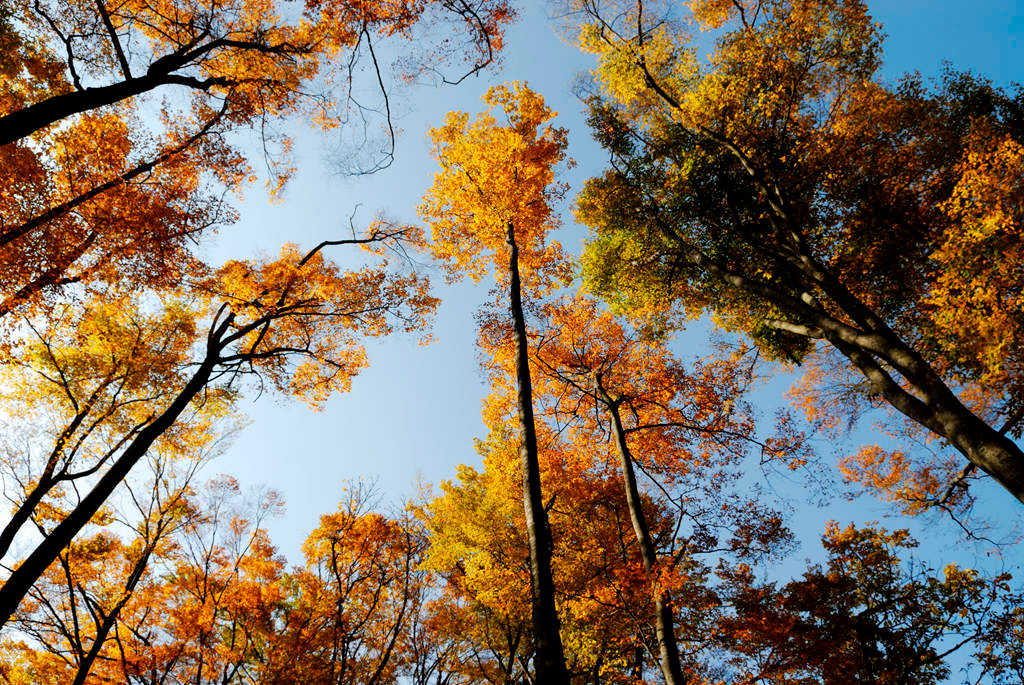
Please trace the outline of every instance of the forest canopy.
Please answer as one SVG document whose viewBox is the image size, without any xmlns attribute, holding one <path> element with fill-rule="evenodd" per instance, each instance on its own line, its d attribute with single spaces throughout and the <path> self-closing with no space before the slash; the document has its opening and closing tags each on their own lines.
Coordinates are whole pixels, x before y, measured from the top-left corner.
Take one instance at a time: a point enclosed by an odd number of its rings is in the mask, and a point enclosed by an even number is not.
<svg viewBox="0 0 1024 685">
<path fill-rule="evenodd" d="M 538 8 L 505 0 L 11 0 L 0 7 L 0 473 L 0 683 L 29 684 L 675 685 L 1024 683 L 1024 444 L 1024 86 L 955 60 L 926 72 L 892 67 L 887 45 L 924 37 L 887 31 L 884 7 L 861 0 L 559 0 Z M 307 526 L 286 509 L 286 500 L 312 512 Z M 480 397 L 469 429 L 454 417 Z"/>
</svg>

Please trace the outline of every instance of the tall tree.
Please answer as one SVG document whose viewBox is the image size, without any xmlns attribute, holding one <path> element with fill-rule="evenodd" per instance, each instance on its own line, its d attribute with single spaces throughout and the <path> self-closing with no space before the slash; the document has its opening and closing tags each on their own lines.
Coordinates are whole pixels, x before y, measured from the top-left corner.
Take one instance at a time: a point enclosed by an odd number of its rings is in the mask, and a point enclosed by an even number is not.
<svg viewBox="0 0 1024 685">
<path fill-rule="evenodd" d="M 605 445 L 610 434 L 622 484 L 622 489 L 643 570 L 650 589 L 658 657 L 665 682 L 676 685 L 689 682 L 694 674 L 684 672 L 676 606 L 677 594 L 684 605 L 700 595 L 700 588 L 681 586 L 677 578 L 710 544 L 719 553 L 748 554 L 751 558 L 783 548 L 789 539 L 777 513 L 731 491 L 751 446 L 762 460 L 786 460 L 792 467 L 807 459 L 803 437 L 790 431 L 758 441 L 751 409 L 742 398 L 754 378 L 754 356 L 747 351 L 699 360 L 689 368 L 669 352 L 663 340 L 634 332 L 588 298 L 577 296 L 545 305 L 544 326 L 533 347 L 546 415 L 574 433 L 574 442 Z M 678 515 L 674 540 L 656 534 L 650 513 L 652 500 Z M 653 480 L 654 495 L 649 495 L 638 479 L 638 472 Z M 682 639 L 692 638 L 692 630 L 683 632 Z M 731 534 L 728 543 L 719 539 Z M 690 537 L 682 532 L 692 527 Z"/>
<path fill-rule="evenodd" d="M 111 3 L 82 0 L 15 1 L 7 4 L 2 20 L 9 49 L 7 72 L 28 81 L 29 88 L 6 87 L 3 92 L 0 126 L 0 145 L 17 141 L 70 117 L 111 105 L 168 85 L 188 89 L 200 99 L 228 94 L 237 117 L 257 118 L 303 107 L 303 83 L 318 75 L 350 77 L 337 53 L 384 36 L 408 32 L 420 22 L 457 24 L 465 32 L 444 49 L 448 54 L 431 56 L 464 61 L 472 74 L 493 61 L 500 46 L 502 26 L 514 12 L 505 2 L 455 3 L 444 2 L 406 3 L 374 2 L 342 5 L 308 0 L 298 12 L 273 1 L 239 0 L 213 5 L 193 0 L 176 3 L 173 8 L 148 3 Z"/>
<path fill-rule="evenodd" d="M 86 312 L 83 325 L 65 340 L 44 338 L 33 355 L 45 372 L 39 374 L 66 428 L 57 435 L 42 470 L 51 488 L 56 479 L 88 478 L 87 490 L 56 526 L 40 539 L 0 587 L 0 625 L 5 624 L 31 586 L 96 514 L 147 451 L 212 396 L 233 391 L 239 378 L 256 374 L 281 391 L 304 398 L 316 408 L 333 392 L 348 390 L 352 378 L 367 364 L 361 338 L 388 335 L 395 325 L 410 332 L 424 326 L 437 301 L 426 293 L 427 283 L 415 274 L 394 273 L 383 261 L 356 271 L 343 271 L 323 257 L 324 243 L 303 255 L 293 246 L 285 246 L 279 259 L 260 262 L 232 261 L 192 289 L 206 295 L 196 308 L 171 305 L 172 330 L 184 333 L 170 337 L 173 344 L 161 344 L 159 328 L 151 341 L 144 326 L 132 321 L 135 301 L 127 300 L 112 303 L 114 311 Z M 136 336 L 146 343 L 117 349 L 118 341 L 107 340 L 105 327 L 89 324 L 106 313 L 123 324 L 113 329 L 130 341 Z M 82 441 L 103 432 L 113 421 L 115 440 L 94 453 L 80 454 Z M 377 227 L 365 238 L 339 242 L 377 245 L 402 238 L 403 232 Z M 22 508 L 37 509 L 46 493 L 29 486 Z M 134 394 L 147 383 L 156 387 L 126 404 L 120 393 L 126 387 Z M 76 459 L 85 456 L 95 461 L 84 468 L 76 468 Z M 201 346 L 194 343 L 196 331 L 205 331 Z"/>
<path fill-rule="evenodd" d="M 468 681 L 507 685 L 531 679 L 530 658 L 534 657 L 528 540 L 524 528 L 524 512 L 517 492 L 520 475 L 515 393 L 507 390 L 514 382 L 513 375 L 489 401 L 485 418 L 491 432 L 477 445 L 483 467 L 460 466 L 456 478 L 442 483 L 437 493 L 417 508 L 429 541 L 423 564 L 442 581 L 435 631 L 458 638 L 456 672 Z M 629 516 L 614 472 L 595 463 L 587 446 L 563 440 L 543 422 L 538 424 L 543 483 L 551 504 L 547 515 L 558 533 L 552 552 L 554 582 L 558 603 L 567 668 L 574 683 L 633 683 L 648 665 L 646 627 L 650 598 L 643 574 L 631 563 L 635 548 L 629 526 Z M 659 512 L 657 531 L 662 534 L 670 519 Z"/>
<path fill-rule="evenodd" d="M 138 511 L 112 512 L 96 521 L 100 532 L 69 544 L 17 612 L 14 625 L 33 641 L 21 643 L 19 651 L 28 658 L 33 679 L 43 684 L 117 682 L 145 684 L 163 682 L 222 683 L 245 682 L 284 590 L 280 584 L 282 565 L 261 528 L 264 517 L 275 512 L 281 502 L 274 493 L 245 498 L 233 478 L 219 477 L 200 487 L 187 487 L 198 464 L 193 460 L 183 462 L 190 468 L 184 474 L 169 474 L 177 455 L 168 452 L 166 461 L 151 460 L 156 467 L 146 488 L 132 488 L 129 507 Z M 118 520 L 129 526 L 129 537 L 114 523 Z"/>
<path fill-rule="evenodd" d="M 519 423 L 523 505 L 529 546 L 535 671 L 538 685 L 568 683 L 551 567 L 552 538 L 541 487 L 523 295 L 540 293 L 567 270 L 558 242 L 547 242 L 547 234 L 559 225 L 551 205 L 563 195 L 565 187 L 554 181 L 555 166 L 565 157 L 566 131 L 549 125 L 555 113 L 544 104 L 543 98 L 520 83 L 490 88 L 484 98 L 489 110 L 473 119 L 463 112 L 450 112 L 441 128 L 432 130 L 433 151 L 441 166 L 420 207 L 420 214 L 432 230 L 431 250 L 443 263 L 452 279 L 467 273 L 477 281 L 491 270 L 508 304 L 516 343 L 516 386 Z M 491 112 L 497 108 L 506 120 L 500 123 Z"/>
<path fill-rule="evenodd" d="M 175 547 L 174 536 L 191 523 L 196 511 L 190 500 L 190 483 L 203 460 L 203 453 L 185 454 L 166 448 L 150 455 L 150 476 L 127 487 L 130 493 L 123 511 L 112 509 L 97 519 L 98 530 L 66 547 L 31 591 L 29 597 L 12 619 L 14 628 L 38 647 L 33 658 L 34 677 L 41 683 L 69 682 L 78 685 L 93 681 L 90 676 L 94 671 L 106 674 L 111 681 L 120 677 L 111 645 L 125 629 L 124 615 L 135 614 L 139 598 L 153 582 L 154 571 Z M 33 522 L 43 533 L 63 515 L 62 508 L 54 506 L 33 515 Z"/>
<path fill-rule="evenodd" d="M 586 257 L 589 284 L 623 307 L 649 313 L 675 302 L 689 315 L 713 310 L 724 327 L 749 333 L 771 355 L 789 359 L 839 358 L 847 371 L 840 383 L 857 388 L 939 438 L 962 456 L 957 460 L 920 457 L 902 473 L 935 475 L 915 497 L 941 505 L 962 494 L 964 479 L 976 468 L 992 477 L 1017 499 L 1024 500 L 1024 453 L 1016 442 L 1024 413 L 1017 340 L 1022 336 L 1019 261 L 1021 146 L 1024 141 L 1024 97 L 969 75 L 949 73 L 932 89 L 914 75 L 888 86 L 878 76 L 881 35 L 861 0 L 728 2 L 698 1 L 679 8 L 656 2 L 578 2 L 581 46 L 598 57 L 591 123 L 614 160 L 612 170 L 590 182 L 579 199 L 579 218 L 597 230 Z M 842 412 L 865 405 L 848 399 L 836 406 Z M 715 41 L 708 59 L 700 58 L 704 39 Z"/>
</svg>

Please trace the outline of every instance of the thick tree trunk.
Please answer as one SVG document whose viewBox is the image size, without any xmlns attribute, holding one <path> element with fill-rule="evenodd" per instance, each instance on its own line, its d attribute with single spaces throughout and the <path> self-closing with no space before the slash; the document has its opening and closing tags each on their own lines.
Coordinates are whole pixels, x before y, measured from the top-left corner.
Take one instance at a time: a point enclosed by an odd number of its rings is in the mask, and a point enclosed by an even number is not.
<svg viewBox="0 0 1024 685">
<path fill-rule="evenodd" d="M 125 80 L 114 84 L 56 95 L 0 117 L 0 145 L 15 142 L 55 123 L 65 118 L 115 103 L 143 93 L 167 82 L 167 74 L 159 73 Z"/>
<path fill-rule="evenodd" d="M 200 366 L 181 392 L 161 415 L 146 427 L 139 434 L 66 518 L 58 524 L 14 571 L 0 589 L 0 627 L 6 625 L 22 600 L 37 580 L 56 559 L 60 553 L 88 523 L 160 435 L 172 426 L 194 397 L 198 395 L 209 382 L 215 362 L 208 357 Z"/>
<path fill-rule="evenodd" d="M 510 222 L 507 231 L 507 239 L 510 249 L 510 298 L 516 349 L 517 398 L 520 425 L 520 452 L 523 480 L 523 500 L 528 540 L 531 577 L 531 596 L 534 651 L 535 685 L 569 685 L 569 680 L 560 633 L 560 622 L 555 601 L 551 559 L 553 545 L 547 516 L 542 497 L 536 433 L 532 401 L 532 385 L 528 361 L 528 344 L 521 295 L 521 286 L 518 265 L 518 251 L 513 226 Z"/>
<path fill-rule="evenodd" d="M 711 260 L 698 249 L 689 250 L 688 258 L 726 283 L 767 300 L 806 325 L 783 321 L 767 322 L 773 327 L 810 338 L 827 340 L 861 372 L 872 388 L 899 412 L 945 439 L 974 465 L 993 478 L 1019 501 L 1024 503 L 1024 451 L 1001 430 L 994 428 L 963 404 L 939 373 L 893 331 L 885 320 L 852 293 L 813 256 L 801 232 L 788 213 L 782 193 L 735 143 L 710 129 L 699 126 L 693 133 L 715 143 L 733 155 L 767 201 L 770 210 L 769 221 L 774 215 L 793 238 L 796 261 L 790 264 L 801 274 L 800 285 L 807 299 L 793 297 L 758 279 L 731 272 Z M 862 323 L 863 331 L 835 318 L 827 311 L 812 304 L 818 287 L 853 321 Z M 640 63 L 646 85 L 672 109 L 680 109 L 681 103 L 662 86 L 644 63 Z M 917 386 L 917 393 L 911 393 L 889 375 L 884 365 L 894 367 L 903 378 Z M 780 255 L 767 254 L 773 261 Z"/>
<path fill-rule="evenodd" d="M 1001 430 L 992 427 L 966 407 L 933 370 L 928 374 L 929 386 L 921 399 L 906 391 L 869 352 L 830 337 L 829 342 L 861 372 L 873 390 L 903 415 L 929 429 L 946 440 L 973 464 L 992 477 L 1019 501 L 1024 503 L 1024 451 Z"/>
<path fill-rule="evenodd" d="M 767 320 L 766 324 L 779 330 L 829 343 L 863 375 L 873 391 L 903 415 L 945 439 L 973 464 L 992 477 L 1019 501 L 1024 503 L 1024 451 L 1000 429 L 992 427 L 968 408 L 933 367 L 881 319 L 852 295 L 837 298 L 829 294 L 843 287 L 827 272 L 823 278 L 831 282 L 832 288 L 825 294 L 852 319 L 868 319 L 869 326 L 858 328 L 836 317 L 817 302 L 810 292 L 815 290 L 815 283 L 794 281 L 796 287 L 805 288 L 805 300 L 792 296 L 765 281 L 730 271 L 694 248 L 684 248 L 691 263 L 727 284 L 770 303 L 794 320 Z"/>
<path fill-rule="evenodd" d="M 687 679 L 682 670 L 674 624 L 670 593 L 660 588 L 656 574 L 657 558 L 655 548 L 641 500 L 633 465 L 633 458 L 627 443 L 617 402 L 612 399 L 600 384 L 600 376 L 596 376 L 597 388 L 610 415 L 613 435 L 619 456 L 623 475 L 623 481 L 627 504 L 646 573 L 651 584 L 655 603 L 654 619 L 661 669 L 667 685 L 685 685 Z"/>
</svg>

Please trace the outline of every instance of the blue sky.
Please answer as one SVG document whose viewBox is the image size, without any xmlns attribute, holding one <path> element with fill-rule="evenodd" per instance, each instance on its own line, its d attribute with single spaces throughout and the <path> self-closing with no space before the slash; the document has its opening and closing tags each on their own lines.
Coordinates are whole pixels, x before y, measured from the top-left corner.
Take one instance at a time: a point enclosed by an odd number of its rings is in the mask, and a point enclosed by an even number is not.
<svg viewBox="0 0 1024 685">
<path fill-rule="evenodd" d="M 456 463 L 478 463 L 472 438 L 481 435 L 480 402 L 486 391 L 476 358 L 474 313 L 487 288 L 463 283 L 450 288 L 435 274 L 436 294 L 443 299 L 436 321 L 434 344 L 422 348 L 410 337 L 399 336 L 369 344 L 371 366 L 355 380 L 351 393 L 333 398 L 320 414 L 288 399 L 269 394 L 241 405 L 252 421 L 227 452 L 210 466 L 210 473 L 232 473 L 245 485 L 263 484 L 282 492 L 287 502 L 287 514 L 269 525 L 274 541 L 292 561 L 298 561 L 298 548 L 321 514 L 335 507 L 346 479 L 376 479 L 385 500 L 394 503 L 412 494 L 417 477 L 433 483 L 453 475 Z M 295 153 L 299 168 L 281 202 L 270 204 L 259 186 L 251 189 L 241 207 L 241 221 L 223 232 L 209 252 L 211 260 L 276 252 L 282 242 L 291 241 L 308 246 L 346 232 L 349 215 L 359 206 L 355 224 L 364 225 L 378 213 L 409 221 L 415 220 L 415 207 L 434 170 L 425 133 L 451 109 L 479 111 L 481 95 L 492 81 L 525 80 L 560 112 L 559 123 L 570 130 L 570 152 L 579 165 L 565 177 L 577 191 L 585 178 L 602 170 L 605 157 L 591 139 L 571 87 L 576 75 L 590 66 L 586 57 L 556 35 L 540 2 L 525 9 L 518 24 L 509 31 L 501 69 L 452 87 L 415 86 L 396 93 L 399 136 L 396 161 L 389 169 L 370 176 L 350 177 L 338 173 L 336 144 L 329 135 L 297 129 Z M 944 59 L 1005 84 L 1018 77 L 1024 60 L 1024 10 L 1015 2 L 936 2 L 889 0 L 868 3 L 887 34 L 884 73 L 889 76 L 916 69 L 926 76 L 938 74 Z M 863 521 L 883 518 L 890 509 L 868 499 L 819 509 L 800 504 L 798 534 L 811 542 L 798 557 L 813 553 L 813 543 L 828 518 Z M 763 412 L 770 416 L 788 382 L 784 377 L 756 395 Z M 566 216 L 567 223 L 560 236 L 568 247 L 576 249 L 585 233 Z M 687 332 L 680 345 L 703 345 L 702 327 Z M 995 517 L 1017 505 L 995 491 Z M 950 528 L 940 538 L 955 541 L 952 523 L 939 523 Z"/>
</svg>

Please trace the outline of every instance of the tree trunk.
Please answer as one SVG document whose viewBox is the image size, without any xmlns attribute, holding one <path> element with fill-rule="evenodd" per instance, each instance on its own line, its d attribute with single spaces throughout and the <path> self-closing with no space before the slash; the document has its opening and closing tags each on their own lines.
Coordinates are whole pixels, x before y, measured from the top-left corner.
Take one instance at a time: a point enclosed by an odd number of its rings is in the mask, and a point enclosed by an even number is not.
<svg viewBox="0 0 1024 685">
<path fill-rule="evenodd" d="M 966 406 L 937 371 L 895 333 L 884 319 L 847 289 L 837 277 L 820 264 L 808 248 L 803 235 L 786 210 L 784 199 L 779 190 L 735 143 L 707 128 L 699 127 L 692 132 L 715 143 L 733 155 L 769 203 L 770 217 L 776 217 L 795 239 L 794 247 L 798 261 L 792 264 L 801 274 L 799 285 L 809 297 L 818 287 L 852 320 L 867 325 L 858 330 L 835 318 L 824 308 L 816 309 L 811 303 L 788 295 L 757 279 L 734 273 L 714 263 L 699 250 L 691 249 L 688 257 L 727 284 L 762 298 L 794 316 L 795 321 L 807 321 L 811 326 L 777 321 L 768 323 L 780 329 L 810 338 L 827 340 L 859 370 L 875 392 L 906 417 L 944 438 L 972 463 L 994 479 L 1020 502 L 1024 503 L 1024 450 L 1001 431 L 990 425 Z M 679 111 L 681 104 L 658 81 L 645 64 L 640 63 L 646 85 L 671 108 Z M 893 379 L 878 358 L 890 365 L 909 382 L 923 386 L 917 394 L 909 392 Z M 778 255 L 764 253 L 773 261 Z"/>
<path fill-rule="evenodd" d="M 161 415 L 140 432 L 124 452 L 64 520 L 58 524 L 14 571 L 0 589 L 0 627 L 6 625 L 22 600 L 34 584 L 61 552 L 88 523 L 160 435 L 172 426 L 194 397 L 200 393 L 209 381 L 215 363 L 213 359 L 206 358 L 181 392 Z"/>
<path fill-rule="evenodd" d="M 5 229 L 0 235 L 0 247 L 5 246 L 47 223 L 68 214 L 81 205 L 110 190 L 126 184 L 132 180 L 147 173 L 160 164 L 185 151 L 204 137 L 221 119 L 226 110 L 226 106 L 212 116 L 197 132 L 182 143 L 167 150 L 147 161 L 139 164 L 116 177 L 94 187 L 65 202 L 47 209 L 29 219 L 20 225 Z"/>
<path fill-rule="evenodd" d="M 148 74 L 141 77 L 129 79 L 109 85 L 56 95 L 0 117 L 0 146 L 17 141 L 70 116 L 100 108 L 138 95 L 166 83 L 166 74 Z"/>
<path fill-rule="evenodd" d="M 827 338 L 829 342 L 859 370 L 875 392 L 906 417 L 929 429 L 946 440 L 972 463 L 994 479 L 1020 502 L 1024 503 L 1024 451 L 1000 429 L 991 426 L 971 411 L 930 367 L 928 392 L 922 400 L 904 390 L 869 352 L 833 338 Z"/>
<path fill-rule="evenodd" d="M 0 559 L 4 558 L 8 552 L 17 534 L 25 523 L 29 520 L 39 504 L 56 483 L 44 473 L 44 478 L 40 480 L 14 512 L 10 520 L 0 533 Z"/>
<path fill-rule="evenodd" d="M 136 562 L 125 586 L 124 596 L 99 625 L 94 639 L 89 651 L 79 665 L 72 685 L 84 685 L 101 650 L 111 630 L 115 625 L 120 611 L 130 598 L 147 565 L 153 548 L 147 548 Z"/>
<path fill-rule="evenodd" d="M 626 441 L 617 402 L 610 397 L 601 385 L 600 375 L 596 375 L 597 388 L 610 415 L 613 434 L 621 464 L 626 500 L 645 570 L 652 587 L 655 607 L 654 618 L 661 668 L 667 685 L 685 685 L 687 679 L 682 670 L 674 624 L 670 593 L 660 588 L 656 572 L 657 559 L 656 552 L 642 504 L 633 465 L 633 458 Z"/>
<path fill-rule="evenodd" d="M 509 272 L 510 276 L 510 303 L 516 346 L 517 398 L 520 427 L 520 453 L 523 481 L 523 501 L 529 548 L 535 681 L 536 685 L 569 685 L 569 680 L 560 633 L 560 624 L 555 601 L 551 562 L 553 543 L 542 496 L 535 425 L 532 402 L 532 386 L 528 360 L 528 344 L 521 295 L 521 286 L 518 265 L 518 251 L 513 226 L 510 222 L 507 228 L 507 241 L 510 248 Z"/>
</svg>

